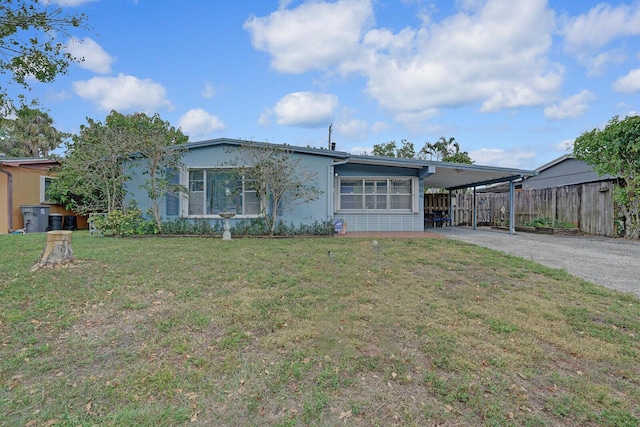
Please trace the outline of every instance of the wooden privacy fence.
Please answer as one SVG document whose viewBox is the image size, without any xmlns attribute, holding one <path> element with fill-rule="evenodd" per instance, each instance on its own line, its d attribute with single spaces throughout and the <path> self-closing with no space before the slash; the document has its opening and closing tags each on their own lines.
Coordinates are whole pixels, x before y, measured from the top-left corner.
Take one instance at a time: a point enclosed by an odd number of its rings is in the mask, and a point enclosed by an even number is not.
<svg viewBox="0 0 640 427">
<path fill-rule="evenodd" d="M 520 226 L 536 218 L 546 218 L 574 224 L 585 234 L 613 237 L 617 235 L 614 206 L 612 198 L 614 185 L 612 181 L 600 182 L 534 190 L 520 190 L 514 193 L 515 217 L 515 225 Z M 476 193 L 478 225 L 507 225 L 510 217 L 509 192 L 504 193 Z M 453 214 L 452 219 L 454 225 L 471 225 L 473 221 L 473 192 L 452 195 Z M 429 212 L 432 206 L 449 210 L 448 194 L 425 194 L 425 212 Z"/>
</svg>

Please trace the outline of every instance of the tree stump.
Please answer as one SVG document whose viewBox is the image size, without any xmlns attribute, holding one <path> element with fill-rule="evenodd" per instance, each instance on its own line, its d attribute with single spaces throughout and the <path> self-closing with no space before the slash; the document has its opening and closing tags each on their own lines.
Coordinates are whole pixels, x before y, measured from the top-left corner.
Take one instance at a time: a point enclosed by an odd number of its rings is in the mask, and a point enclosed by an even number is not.
<svg viewBox="0 0 640 427">
<path fill-rule="evenodd" d="M 51 266 L 68 264 L 74 260 L 71 242 L 72 231 L 62 230 L 58 230 L 54 231 L 50 231 L 46 233 L 46 245 L 42 252 L 40 259 L 31 269 L 31 271 L 36 271 L 45 267 Z"/>
</svg>

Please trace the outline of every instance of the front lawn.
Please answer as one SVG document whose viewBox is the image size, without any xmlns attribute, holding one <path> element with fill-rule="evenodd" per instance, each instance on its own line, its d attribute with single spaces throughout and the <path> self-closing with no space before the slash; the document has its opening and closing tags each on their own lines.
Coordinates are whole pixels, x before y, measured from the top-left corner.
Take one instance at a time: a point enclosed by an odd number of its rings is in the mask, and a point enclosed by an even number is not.
<svg viewBox="0 0 640 427">
<path fill-rule="evenodd" d="M 640 421 L 640 300 L 513 256 L 446 239 L 372 239 L 313 238 L 271 239 L 157 238 L 96 238 L 84 232 L 73 232 L 73 248 L 77 261 L 67 267 L 29 273 L 44 245 L 45 235 L 0 235 L 0 426 L 173 426 L 178 425 L 229 426 L 418 426 L 441 425 L 514 426 L 637 426 Z"/>
</svg>

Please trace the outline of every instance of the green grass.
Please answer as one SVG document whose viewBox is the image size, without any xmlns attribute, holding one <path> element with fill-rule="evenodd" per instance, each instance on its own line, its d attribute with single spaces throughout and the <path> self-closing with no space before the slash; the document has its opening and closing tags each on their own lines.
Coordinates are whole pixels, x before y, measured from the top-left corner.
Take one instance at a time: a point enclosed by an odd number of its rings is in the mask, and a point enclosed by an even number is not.
<svg viewBox="0 0 640 427">
<path fill-rule="evenodd" d="M 460 425 L 495 426 L 637 426 L 640 422 L 640 300 L 522 259 L 447 239 L 380 239 L 376 249 L 368 239 L 319 238 L 265 239 L 162 238 L 119 239 L 90 237 L 84 232 L 73 232 L 73 248 L 77 261 L 66 267 L 29 272 L 44 246 L 44 235 L 0 235 L 0 426 L 173 426 L 177 425 L 262 426 L 391 426 Z"/>
</svg>

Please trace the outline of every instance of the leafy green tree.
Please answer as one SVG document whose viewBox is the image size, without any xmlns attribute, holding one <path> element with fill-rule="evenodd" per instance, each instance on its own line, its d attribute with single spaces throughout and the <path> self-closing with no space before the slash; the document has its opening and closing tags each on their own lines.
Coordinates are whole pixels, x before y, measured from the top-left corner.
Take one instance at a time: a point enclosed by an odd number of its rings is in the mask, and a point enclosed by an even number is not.
<svg viewBox="0 0 640 427">
<path fill-rule="evenodd" d="M 372 153 L 374 156 L 387 157 L 396 157 L 396 152 L 397 146 L 394 140 L 386 143 L 375 144 L 373 147 Z"/>
<path fill-rule="evenodd" d="M 448 162 L 453 163 L 469 164 L 473 163 L 467 151 L 461 151 L 459 143 L 452 137 L 448 138 L 444 137 L 440 137 L 438 141 L 434 143 L 426 142 L 422 149 L 419 151 L 419 158 L 433 160 L 435 156 L 436 161 Z"/>
<path fill-rule="evenodd" d="M 613 197 L 615 202 L 624 216 L 625 227 L 625 237 L 635 239 L 640 238 L 640 116 L 633 116 L 620 120 L 618 116 L 614 116 L 607 124 L 604 129 L 594 129 L 579 136 L 574 143 L 574 154 L 576 158 L 594 166 L 595 170 L 602 175 L 608 174 L 619 177 L 623 184 L 615 187 Z"/>
<path fill-rule="evenodd" d="M 14 103 L 7 91 L 7 85 L 16 84 L 24 91 L 29 89 L 31 79 L 46 83 L 54 80 L 57 75 L 66 73 L 69 64 L 77 59 L 64 50 L 65 46 L 56 38 L 62 35 L 68 35 L 71 28 L 85 27 L 86 16 L 82 14 L 65 14 L 61 7 L 54 7 L 49 0 L 1 0 L 0 5 L 0 73 L 11 76 L 0 88 L 0 112 L 5 115 L 14 108 Z M 18 96 L 21 105 L 26 105 L 26 95 L 22 92 Z"/>
<path fill-rule="evenodd" d="M 160 215 L 160 206 L 167 193 L 186 193 L 186 187 L 173 183 L 172 179 L 182 166 L 183 145 L 189 138 L 156 115 L 150 116 L 140 113 L 124 115 L 113 110 L 103 123 L 88 119 L 88 126 L 83 125 L 80 132 L 67 147 L 67 156 L 59 172 L 58 179 L 53 181 L 50 191 L 53 200 L 76 212 L 83 214 L 94 212 L 110 212 L 124 208 L 125 184 L 131 177 L 133 169 L 127 165 L 138 165 L 147 178 L 142 185 L 152 203 L 151 212 L 159 231 L 162 232 L 162 219 Z"/>
<path fill-rule="evenodd" d="M 404 139 L 400 141 L 402 145 L 396 152 L 396 157 L 401 158 L 415 158 L 415 148 L 413 143 Z"/>
<path fill-rule="evenodd" d="M 261 213 L 265 221 L 270 237 L 274 235 L 279 215 L 283 212 L 291 209 L 297 204 L 310 202 L 318 199 L 323 193 L 318 187 L 316 174 L 301 165 L 301 159 L 285 147 L 277 145 L 246 142 L 239 147 L 232 165 L 237 175 L 244 178 L 246 185 L 253 185 L 261 202 Z"/>
<path fill-rule="evenodd" d="M 17 111 L 15 119 L 0 119 L 1 126 L 5 131 L 4 137 L 0 141 L 0 151 L 10 156 L 17 157 L 48 157 L 52 151 L 61 145 L 64 138 L 68 137 L 68 134 L 58 131 L 53 125 L 53 119 L 45 112 L 39 110 L 23 107 Z"/>
<path fill-rule="evenodd" d="M 152 203 L 151 212 L 160 233 L 163 231 L 160 207 L 167 193 L 179 194 L 188 192 L 186 187 L 175 183 L 173 179 L 183 167 L 182 158 L 184 151 L 183 145 L 188 141 L 188 137 L 182 134 L 181 130 L 175 128 L 167 121 L 163 121 L 158 114 L 148 116 L 140 112 L 126 117 L 112 111 L 112 120 L 131 134 L 135 141 L 135 158 L 141 164 L 143 173 L 147 178 L 142 186 Z"/>
<path fill-rule="evenodd" d="M 116 126 L 112 123 L 109 115 L 104 123 L 87 118 L 87 125 L 82 125 L 79 134 L 73 136 L 71 141 L 66 143 L 66 155 L 58 172 L 58 179 L 53 180 L 49 192 L 52 200 L 79 214 L 84 215 L 95 212 L 101 212 L 108 213 L 118 209 L 122 209 L 125 194 L 124 184 L 130 177 L 125 170 L 124 163 L 130 153 L 135 151 L 135 138 L 124 128 Z"/>
<path fill-rule="evenodd" d="M 402 146 L 398 148 L 395 141 L 391 141 L 386 143 L 376 144 L 374 145 L 372 153 L 375 156 L 391 157 L 402 158 L 415 158 L 415 148 L 413 143 L 404 139 L 401 142 Z"/>
</svg>

